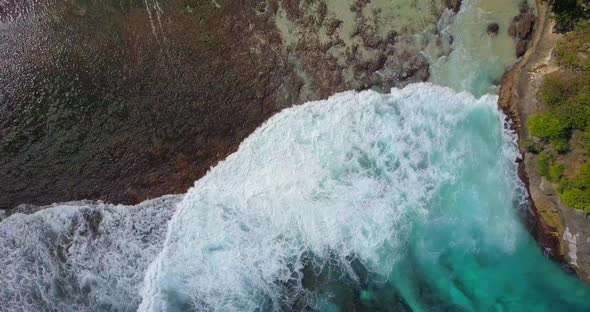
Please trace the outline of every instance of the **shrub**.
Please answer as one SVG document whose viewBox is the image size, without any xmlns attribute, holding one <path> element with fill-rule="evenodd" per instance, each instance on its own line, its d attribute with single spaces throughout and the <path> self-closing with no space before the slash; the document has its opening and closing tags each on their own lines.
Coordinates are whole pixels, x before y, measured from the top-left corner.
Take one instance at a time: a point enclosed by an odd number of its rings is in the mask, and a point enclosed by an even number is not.
<svg viewBox="0 0 590 312">
<path fill-rule="evenodd" d="M 583 129 L 590 126 L 590 105 L 586 104 L 583 94 L 578 96 L 572 97 L 566 100 L 564 104 L 556 107 L 551 111 L 561 122 L 567 129 Z"/>
<path fill-rule="evenodd" d="M 548 174 L 548 179 L 553 182 L 557 182 L 561 180 L 564 174 L 565 170 L 565 166 L 562 164 L 558 163 L 554 163 L 549 167 Z"/>
<path fill-rule="evenodd" d="M 560 194 L 561 200 L 566 206 L 571 208 L 578 209 L 590 212 L 590 190 L 586 189 L 585 190 L 575 189 L 566 189 Z"/>
<path fill-rule="evenodd" d="M 541 139 L 547 140 L 548 139 L 559 139 L 566 138 L 567 132 L 567 126 L 558 118 L 554 114 L 548 113 L 539 113 L 534 115 L 528 120 L 527 125 L 531 134 L 532 135 Z"/>
<path fill-rule="evenodd" d="M 561 154 L 566 152 L 569 151 L 569 144 L 567 139 L 565 138 L 560 138 L 556 139 L 552 139 L 551 141 L 551 145 L 555 151 L 556 151 Z"/>
<path fill-rule="evenodd" d="M 546 153 L 541 153 L 537 158 L 537 163 L 536 161 L 537 169 L 538 173 L 542 176 L 547 178 L 549 174 L 549 170 L 553 161 L 554 161 L 554 157 L 550 154 Z"/>
<path fill-rule="evenodd" d="M 556 27 L 558 31 L 568 31 L 572 30 L 579 18 L 583 16 L 584 11 L 583 9 L 585 0 L 551 0 L 552 10 L 555 15 L 556 23 Z"/>
<path fill-rule="evenodd" d="M 578 173 L 574 178 L 572 181 L 572 187 L 581 189 L 590 188 L 590 165 L 587 161 L 586 164 L 580 168 L 579 172 Z"/>
<path fill-rule="evenodd" d="M 582 134 L 582 142 L 584 149 L 588 155 L 589 153 L 590 155 L 590 129 L 586 129 Z"/>
<path fill-rule="evenodd" d="M 522 138 L 519 142 L 519 146 L 526 151 L 529 152 L 536 154 L 540 153 L 543 149 L 542 145 L 536 142 L 528 140 L 522 140 Z M 589 142 L 588 142 L 590 145 L 590 135 L 589 138 Z"/>
<path fill-rule="evenodd" d="M 544 103 L 550 106 L 554 106 L 562 104 L 573 94 L 576 94 L 578 90 L 578 83 L 573 79 L 569 79 L 565 77 L 562 73 L 558 72 L 554 72 L 546 75 L 543 80 L 539 93 L 539 99 Z"/>
<path fill-rule="evenodd" d="M 580 168 L 579 172 L 573 179 L 569 180 L 564 179 L 560 186 L 560 196 L 562 201 L 567 207 L 584 210 L 585 211 L 590 212 L 590 163 L 586 162 L 586 164 Z"/>
<path fill-rule="evenodd" d="M 580 58 L 578 53 L 583 53 L 587 51 L 590 44 L 590 23 L 586 22 L 576 25 L 576 31 L 568 34 L 561 40 L 557 44 L 555 50 L 556 58 L 560 65 L 573 69 L 581 70 L 586 65 L 588 65 L 588 61 Z"/>
</svg>

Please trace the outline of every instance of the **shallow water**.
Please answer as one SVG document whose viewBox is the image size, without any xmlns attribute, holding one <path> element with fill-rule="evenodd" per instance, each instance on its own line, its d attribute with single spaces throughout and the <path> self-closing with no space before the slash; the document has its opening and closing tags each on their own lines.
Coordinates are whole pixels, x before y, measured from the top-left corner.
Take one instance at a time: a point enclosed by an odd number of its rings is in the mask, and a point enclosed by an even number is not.
<svg viewBox="0 0 590 312">
<path fill-rule="evenodd" d="M 468 91 L 478 96 L 488 93 L 496 93 L 496 89 L 505 70 L 516 61 L 515 42 L 508 34 L 508 28 L 514 16 L 518 14 L 521 0 L 465 0 L 460 11 L 456 16 L 448 18 L 449 22 L 441 24 L 442 32 L 452 36 L 453 40 L 453 50 L 450 55 L 440 58 L 436 58 L 431 51 L 425 51 L 431 60 L 431 81 L 439 85 L 448 86 L 459 91 Z M 487 25 L 494 22 L 498 23 L 500 27 L 497 35 L 487 35 Z M 534 1 L 528 1 L 531 7 L 534 12 Z"/>
</svg>

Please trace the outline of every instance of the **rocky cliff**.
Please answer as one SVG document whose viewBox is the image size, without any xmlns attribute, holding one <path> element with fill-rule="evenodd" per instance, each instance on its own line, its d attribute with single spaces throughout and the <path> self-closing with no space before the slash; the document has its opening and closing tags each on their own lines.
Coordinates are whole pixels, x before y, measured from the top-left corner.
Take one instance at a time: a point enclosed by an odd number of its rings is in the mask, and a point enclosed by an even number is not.
<svg viewBox="0 0 590 312">
<path fill-rule="evenodd" d="M 521 177 L 528 187 L 531 200 L 531 208 L 535 218 L 531 222 L 531 229 L 541 245 L 549 256 L 564 264 L 567 269 L 575 270 L 583 281 L 590 283 L 590 222 L 585 212 L 566 207 L 560 200 L 556 185 L 540 175 L 536 168 L 538 155 L 532 152 L 526 151 L 523 146 L 522 150 L 523 160 L 520 165 Z M 551 17 L 547 4 L 541 1 L 537 1 L 539 13 L 537 19 L 537 27 L 529 50 L 523 57 L 504 77 L 500 94 L 499 105 L 512 120 L 514 128 L 518 131 L 521 142 L 533 139 L 525 126 L 527 119 L 537 112 L 541 112 L 547 110 L 543 103 L 539 101 L 537 96 L 545 75 L 559 70 L 559 66 L 556 62 L 553 53 L 557 42 L 561 35 L 553 32 L 554 26 L 554 21 Z M 573 162 L 584 157 L 571 152 L 565 162 Z"/>
</svg>

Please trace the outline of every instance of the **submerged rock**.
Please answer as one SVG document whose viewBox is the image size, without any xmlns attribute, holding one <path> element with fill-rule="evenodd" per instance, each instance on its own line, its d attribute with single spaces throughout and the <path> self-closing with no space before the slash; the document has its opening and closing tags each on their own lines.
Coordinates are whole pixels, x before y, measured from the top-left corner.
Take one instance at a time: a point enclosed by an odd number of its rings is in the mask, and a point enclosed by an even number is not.
<svg viewBox="0 0 590 312">
<path fill-rule="evenodd" d="M 490 35 L 497 35 L 499 31 L 499 24 L 495 22 L 488 24 L 487 29 L 487 34 Z"/>
<path fill-rule="evenodd" d="M 508 33 L 510 37 L 515 38 L 517 33 L 516 24 L 515 22 L 512 22 L 509 27 L 508 29 Z"/>
<path fill-rule="evenodd" d="M 517 57 L 521 57 L 525 54 L 529 44 L 533 30 L 536 18 L 532 13 L 530 8 L 526 2 L 522 2 L 520 6 L 519 15 L 515 16 L 513 20 L 508 29 L 508 34 L 516 40 L 516 53 Z"/>
<path fill-rule="evenodd" d="M 446 6 L 451 10 L 456 13 L 458 13 L 460 9 L 462 4 L 462 0 L 446 0 Z"/>
<path fill-rule="evenodd" d="M 388 90 L 394 87 L 400 88 L 412 83 L 425 81 L 430 77 L 429 64 L 425 56 L 413 50 L 414 48 L 408 45 L 404 48 L 395 51 L 385 59 L 383 66 L 373 75 L 373 84 L 382 85 L 384 90 Z"/>
<path fill-rule="evenodd" d="M 520 3 L 519 14 L 515 16 L 513 20 L 508 29 L 508 33 L 511 37 L 515 38 L 517 37 L 522 40 L 529 39 L 532 32 L 536 17 L 532 14 L 531 9 L 526 1 Z"/>
<path fill-rule="evenodd" d="M 520 39 L 527 39 L 530 35 L 531 34 L 533 29 L 534 19 L 535 18 L 531 13 L 527 12 L 528 13 L 521 14 L 520 17 L 517 22 L 517 34 Z"/>
</svg>

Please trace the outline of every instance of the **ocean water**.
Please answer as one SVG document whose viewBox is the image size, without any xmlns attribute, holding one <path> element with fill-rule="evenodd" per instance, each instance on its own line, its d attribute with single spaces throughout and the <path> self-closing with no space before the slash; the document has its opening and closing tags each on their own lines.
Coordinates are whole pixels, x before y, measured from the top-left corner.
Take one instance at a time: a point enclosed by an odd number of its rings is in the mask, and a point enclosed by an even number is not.
<svg viewBox="0 0 590 312">
<path fill-rule="evenodd" d="M 439 57 L 430 49 L 426 49 L 426 55 L 431 61 L 431 82 L 440 85 L 448 86 L 459 91 L 468 91 L 477 96 L 489 93 L 496 93 L 503 74 L 516 60 L 515 41 L 508 34 L 508 29 L 514 16 L 518 14 L 522 0 L 464 0 L 460 11 L 457 15 L 444 16 L 439 23 L 438 29 L 446 38 L 453 37 L 452 50 L 448 56 Z M 498 35 L 488 35 L 487 30 L 487 25 L 496 22 L 499 26 Z M 536 9 L 535 2 L 531 0 L 525 0 L 534 14 Z"/>
<path fill-rule="evenodd" d="M 0 222 L 0 311 L 15 312 L 56 311 L 136 311 L 141 299 L 139 293 L 146 269 L 162 248 L 166 232 L 166 224 L 175 211 L 181 196 L 167 196 L 154 200 L 145 202 L 133 207 L 83 202 L 64 203 L 30 214 L 15 214 Z"/>
<path fill-rule="evenodd" d="M 372 91 L 340 93 L 324 100 L 288 109 L 273 117 L 246 140 L 237 152 L 213 169 L 183 196 L 166 197 L 131 207 L 79 202 L 61 204 L 28 215 L 14 214 L 0 223 L 0 311 L 457 311 L 590 311 L 590 288 L 547 258 L 520 222 L 519 213 L 527 209 L 526 194 L 516 172 L 515 159 L 519 156 L 514 137 L 496 106 L 497 96 L 476 97 L 424 82 L 382 95 Z"/>
<path fill-rule="evenodd" d="M 590 311 L 590 288 L 548 259 L 524 227 L 519 216 L 528 212 L 526 193 L 517 176 L 515 161 L 519 156 L 514 135 L 497 108 L 492 82 L 514 59 L 504 52 L 477 47 L 483 39 L 469 30 L 484 28 L 489 16 L 506 19 L 515 0 L 488 1 L 468 0 L 452 24 L 455 41 L 455 54 L 433 61 L 433 83 L 416 84 L 384 94 L 371 91 L 339 93 L 325 100 L 290 108 L 273 117 L 242 143 L 238 151 L 210 171 L 184 195 L 159 198 L 132 207 L 88 202 L 62 203 L 30 214 L 15 214 L 0 221 L 0 311 L 390 311 Z M 466 55 L 490 56 L 480 63 L 476 58 L 460 58 L 460 51 Z"/>
<path fill-rule="evenodd" d="M 141 311 L 286 311 L 290 310 L 349 311 L 588 311 L 590 290 L 546 258 L 524 228 L 517 215 L 518 209 L 526 209 L 525 192 L 517 177 L 514 161 L 518 155 L 514 137 L 503 124 L 503 115 L 496 109 L 496 96 L 475 97 L 429 84 L 415 84 L 387 95 L 369 91 L 338 94 L 325 101 L 315 102 L 287 110 L 271 119 L 244 142 L 238 152 L 216 167 L 186 194 L 170 224 L 164 247 L 147 272 L 142 292 Z"/>
</svg>

